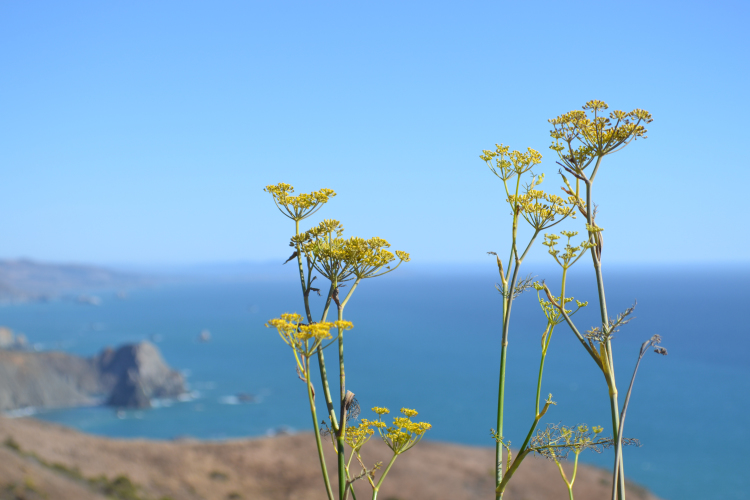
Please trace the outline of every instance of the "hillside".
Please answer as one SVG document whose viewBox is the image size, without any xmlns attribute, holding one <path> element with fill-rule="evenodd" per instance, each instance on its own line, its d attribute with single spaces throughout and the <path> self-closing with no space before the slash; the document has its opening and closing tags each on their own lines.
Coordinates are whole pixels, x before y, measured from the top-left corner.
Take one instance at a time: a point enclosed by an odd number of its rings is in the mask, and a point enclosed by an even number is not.
<svg viewBox="0 0 750 500">
<path fill-rule="evenodd" d="M 95 266 L 71 264 L 58 264 L 44 263 L 23 259 L 15 260 L 0 260 L 0 301 L 17 302 L 47 300 L 55 298 L 62 294 L 89 290 L 118 289 L 144 285 L 149 284 L 151 279 L 139 275 L 119 272 Z"/>
<path fill-rule="evenodd" d="M 102 500 L 106 497 L 131 500 L 239 500 L 325 500 L 312 434 L 302 434 L 253 439 L 243 439 L 220 442 L 121 440 L 91 436 L 66 428 L 32 419 L 0 419 L 0 468 L 0 499 L 11 498 L 61 500 Z M 397 459 L 378 497 L 382 500 L 468 500 L 493 498 L 492 449 L 424 441 Z M 525 461 L 504 496 L 508 500 L 568 499 L 567 492 L 553 463 L 534 458 Z M 610 476 L 607 471 L 580 465 L 574 491 L 576 500 L 601 500 L 609 497 Z M 390 451 L 380 442 L 373 439 L 365 448 L 364 458 L 369 463 L 388 460 Z M 628 494 L 629 500 L 659 500 L 644 489 L 631 484 Z M 368 484 L 359 480 L 357 490 L 359 500 L 370 498 Z M 329 471 L 335 471 L 333 452 L 327 452 Z"/>
</svg>

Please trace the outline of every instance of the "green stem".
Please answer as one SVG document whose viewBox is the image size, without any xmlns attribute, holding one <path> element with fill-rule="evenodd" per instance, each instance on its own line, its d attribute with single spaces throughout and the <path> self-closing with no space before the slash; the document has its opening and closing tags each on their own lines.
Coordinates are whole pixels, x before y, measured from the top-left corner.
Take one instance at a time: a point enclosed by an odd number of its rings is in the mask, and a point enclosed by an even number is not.
<svg viewBox="0 0 750 500">
<path fill-rule="evenodd" d="M 513 236 L 510 256 L 507 268 L 509 272 L 512 264 L 513 272 L 509 282 L 503 284 L 503 324 L 501 346 L 500 371 L 498 389 L 497 432 L 499 437 L 503 437 L 504 403 L 506 362 L 510 317 L 517 278 L 521 263 L 531 247 L 539 232 L 537 229 L 522 255 L 518 259 L 516 244 L 518 213 L 514 205 Z M 503 480 L 504 473 L 503 466 L 503 450 L 502 443 L 497 442 L 496 447 L 496 500 L 502 499 L 502 490 L 498 491 L 499 486 Z M 515 191 L 518 192 L 518 183 Z M 512 259 L 515 254 L 515 263 Z"/>
<path fill-rule="evenodd" d="M 297 255 L 297 260 L 301 283 L 305 309 L 307 318 L 309 323 L 312 323 L 312 317 L 309 305 L 308 288 L 305 283 L 305 276 L 302 261 L 302 252 L 301 248 L 298 243 L 295 248 Z M 295 220 L 295 235 L 299 236 L 299 220 Z"/>
<path fill-rule="evenodd" d="M 613 482 L 612 500 L 616 500 L 616 495 L 615 484 L 619 485 L 619 477 L 622 473 L 621 465 L 622 455 L 622 438 L 625 420 L 635 380 L 640 363 L 650 344 L 650 341 L 646 341 L 642 346 L 639 355 L 626 396 L 620 418 L 618 430 L 618 436 L 620 437 L 616 442 L 616 453 Z"/>
<path fill-rule="evenodd" d="M 361 278 L 357 278 L 351 287 L 348 293 L 345 298 L 341 303 L 341 309 L 343 312 L 343 309 L 351 297 L 358 285 L 361 280 Z M 341 317 L 338 318 L 341 319 Z"/>
<path fill-rule="evenodd" d="M 527 447 L 539 422 L 546 413 L 552 402 L 548 400 L 541 412 L 537 413 L 533 423 L 527 435 L 523 444 L 519 450 L 518 454 L 500 483 L 496 488 L 496 496 L 502 494 L 509 481 L 524 459 L 531 450 Z"/>
<path fill-rule="evenodd" d="M 334 496 L 332 491 L 329 477 L 325 461 L 319 426 L 318 426 L 316 410 L 309 373 L 309 358 L 307 358 L 306 383 L 307 384 L 308 396 L 313 421 L 313 425 L 319 459 L 326 490 L 329 500 L 334 500 Z"/>
<path fill-rule="evenodd" d="M 331 422 L 331 426 L 334 433 L 338 433 L 338 421 L 336 416 L 327 378 L 327 374 L 324 357 L 322 346 L 318 346 L 317 350 L 317 354 L 325 401 L 329 415 L 329 418 Z"/>
<path fill-rule="evenodd" d="M 620 438 L 618 433 L 619 427 L 619 408 L 614 371 L 614 366 L 612 354 L 611 342 L 608 338 L 606 344 L 608 370 L 609 374 L 607 378 L 609 392 L 612 422 L 613 434 L 616 444 Z M 597 250 L 597 245 L 590 249 L 596 276 L 602 326 L 602 331 L 606 334 L 609 324 L 601 263 Z M 616 458 L 619 462 L 619 470 L 617 489 L 619 500 L 625 500 L 624 469 L 621 448 L 619 452 L 616 451 Z M 589 225 L 593 225 L 592 186 L 592 179 L 585 179 L 586 189 L 586 218 Z M 596 245 L 598 240 L 595 233 L 589 233 L 590 242 Z M 593 172 L 594 176 L 600 165 L 602 157 L 599 157 Z"/>
<path fill-rule="evenodd" d="M 309 373 L 309 356 L 306 360 L 306 367 L 305 376 L 307 387 L 312 419 L 319 459 L 327 494 L 330 500 L 334 500 L 334 498 L 330 483 L 330 480 L 325 462 L 323 448 L 320 436 L 320 432 L 312 386 Z M 300 245 L 298 243 L 296 247 L 298 268 L 299 272 L 305 309 L 308 323 L 312 323 L 312 317 L 309 305 L 309 298 L 308 294 L 309 286 L 305 284 L 305 275 L 302 260 L 302 253 Z M 322 357 L 322 350 L 319 349 L 319 362 L 321 365 L 321 374 L 324 385 L 327 389 L 327 381 L 325 377 L 325 366 Z M 299 220 L 295 220 L 295 234 L 299 236 Z"/>
<path fill-rule="evenodd" d="M 499 437 L 503 436 L 504 385 L 505 381 L 505 369 L 507 345 L 507 341 L 503 341 L 501 346 L 500 369 L 498 392 L 497 431 Z M 498 487 L 503 477 L 503 447 L 501 442 L 496 442 L 496 488 Z M 505 324 L 508 317 L 507 313 L 508 306 L 508 302 L 503 295 L 503 333 L 505 330 Z M 504 283 L 503 288 L 504 294 L 508 287 Z M 496 498 L 501 498 L 501 495 L 496 495 Z"/>
<path fill-rule="evenodd" d="M 353 449 L 348 460 L 346 464 L 346 475 L 348 486 L 347 496 L 349 492 L 351 492 L 353 500 L 356 500 L 356 495 L 353 486 L 353 481 L 351 481 L 350 465 L 353 458 L 355 454 L 356 450 Z"/>
<path fill-rule="evenodd" d="M 552 335 L 554 331 L 555 325 L 554 323 L 548 323 L 548 331 L 546 336 L 544 345 L 542 347 L 542 354 L 540 364 L 536 396 L 535 416 L 539 416 L 540 407 L 541 387 L 543 375 L 543 371 L 547 352 L 550 344 Z M 563 266 L 562 282 L 561 286 L 560 301 L 564 308 L 565 298 L 566 277 L 568 268 Z"/>
<path fill-rule="evenodd" d="M 394 454 L 385 470 L 382 475 L 376 486 L 373 487 L 373 493 L 372 500 L 376 500 L 379 489 L 398 455 L 394 453 Z"/>
<path fill-rule="evenodd" d="M 546 356 L 547 352 L 554 329 L 554 325 L 549 323 L 548 327 L 548 331 L 542 351 L 539 370 L 537 388 L 536 394 L 535 417 L 539 417 L 540 407 L 541 387 L 542 383 L 543 373 Z"/>
<path fill-rule="evenodd" d="M 575 481 L 577 472 L 579 453 L 576 453 L 575 456 L 574 464 L 574 468 L 571 480 L 569 484 L 570 493 L 571 499 L 572 500 L 572 491 L 573 485 Z"/>
<path fill-rule="evenodd" d="M 346 392 L 345 383 L 344 353 L 343 346 L 343 328 L 339 328 L 338 336 L 339 356 L 340 382 L 340 416 L 339 427 L 337 435 L 338 468 L 339 474 L 339 487 L 340 499 L 343 500 L 346 490 L 346 480 L 344 472 L 345 464 L 345 458 L 344 441 L 346 422 L 346 417 L 344 405 Z M 343 320 L 343 304 L 338 309 L 338 320 Z"/>
<path fill-rule="evenodd" d="M 334 433 L 338 433 L 338 423 L 327 378 L 327 374 L 322 346 L 318 346 L 317 351 L 320 372 L 324 396 L 328 411 L 332 429 Z M 331 285 L 321 321 L 326 321 L 327 315 L 332 298 L 332 294 L 334 289 L 333 285 Z"/>
<path fill-rule="evenodd" d="M 340 386 L 340 411 L 339 424 L 336 435 L 337 446 L 340 500 L 343 500 L 346 494 L 347 484 L 345 473 L 345 459 L 344 440 L 346 425 L 346 412 L 345 403 L 346 393 L 345 372 L 344 359 L 343 328 L 339 328 L 338 335 Z M 349 292 L 338 308 L 338 321 L 343 320 L 343 313 L 345 305 L 351 297 L 360 280 L 359 277 L 352 286 Z M 335 289 L 338 283 L 331 283 Z"/>
<path fill-rule="evenodd" d="M 345 457 L 344 440 L 343 436 L 337 436 L 336 441 L 337 445 L 338 465 L 339 493 L 339 499 L 344 500 L 346 494 L 347 482 L 345 462 Z"/>
<path fill-rule="evenodd" d="M 332 299 L 332 294 L 334 290 L 333 284 L 331 284 L 327 298 L 321 318 L 321 322 L 325 322 L 326 321 Z"/>
<path fill-rule="evenodd" d="M 513 294 L 518 267 L 518 262 L 513 266 L 513 258 L 516 253 L 516 240 L 519 210 L 516 203 L 512 207 L 513 212 L 512 233 L 512 242 L 507 268 L 507 275 L 512 279 L 503 283 L 503 322 L 501 342 L 500 370 L 498 388 L 497 433 L 498 437 L 503 437 L 504 404 L 506 359 L 510 316 Z M 504 478 L 503 461 L 503 450 L 502 443 L 496 442 L 496 465 L 495 472 L 496 488 L 496 500 L 502 499 L 502 492 L 497 493 L 497 489 Z M 515 193 L 516 197 L 520 186 L 520 175 L 516 185 Z M 510 271 L 512 266 L 513 270 L 512 277 Z"/>
<path fill-rule="evenodd" d="M 569 500 L 573 500 L 572 485 L 574 479 L 569 482 L 565 474 L 562 466 L 560 462 L 555 458 L 555 463 L 558 467 L 561 476 L 566 484 L 568 490 L 569 496 Z M 576 467 L 577 465 L 577 459 L 578 455 L 576 455 Z M 574 471 L 574 477 L 575 475 L 575 469 Z"/>
<path fill-rule="evenodd" d="M 507 484 L 513 475 L 520 465 L 520 464 L 528 453 L 530 453 L 530 450 L 526 450 L 519 453 L 516 458 L 512 463 L 496 490 L 496 495 L 502 495 Z"/>
</svg>

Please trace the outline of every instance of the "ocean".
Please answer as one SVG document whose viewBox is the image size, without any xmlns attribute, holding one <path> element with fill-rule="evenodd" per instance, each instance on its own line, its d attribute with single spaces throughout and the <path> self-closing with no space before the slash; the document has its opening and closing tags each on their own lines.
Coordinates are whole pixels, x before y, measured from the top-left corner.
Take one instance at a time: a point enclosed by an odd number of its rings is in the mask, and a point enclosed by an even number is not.
<svg viewBox="0 0 750 500">
<path fill-rule="evenodd" d="M 312 429 L 304 384 L 297 377 L 292 352 L 264 322 L 285 312 L 303 312 L 299 283 L 290 264 L 258 275 L 219 279 L 196 279 L 129 291 L 126 297 L 102 291 L 100 306 L 63 301 L 0 306 L 0 323 L 26 335 L 34 346 L 91 356 L 105 347 L 144 340 L 155 342 L 169 365 L 185 373 L 191 394 L 175 401 L 155 401 L 154 409 L 120 412 L 104 406 L 40 411 L 34 417 L 113 437 L 224 439 Z M 750 435 L 745 423 L 750 412 L 750 363 L 746 360 L 750 341 L 744 315 L 750 296 L 747 286 L 750 266 L 713 266 L 614 265 L 604 268 L 610 316 L 627 308 L 637 299 L 636 319 L 621 329 L 612 342 L 622 402 L 642 342 L 658 332 L 670 355 L 647 354 L 642 361 L 628 412 L 625 436 L 640 439 L 641 448 L 625 448 L 625 474 L 665 499 L 749 498 L 750 483 L 746 471 Z M 497 269 L 490 263 L 485 266 L 407 266 L 387 276 L 364 281 L 354 293 L 344 316 L 355 324 L 345 338 L 347 388 L 355 393 L 365 418 L 372 417 L 369 407 L 416 408 L 420 419 L 432 423 L 427 439 L 493 447 L 490 431 L 495 422 L 502 303 L 494 285 Z M 609 426 L 608 392 L 603 377 L 566 325 L 556 328 L 547 358 L 542 393 L 556 400 L 542 422 Z M 506 437 L 519 447 L 533 419 L 536 379 L 545 320 L 532 289 L 514 302 L 508 354 Z M 597 324 L 596 293 L 593 272 L 580 262 L 571 277 L 567 293 L 592 304 L 574 318 L 584 331 Z M 525 264 L 524 270 L 544 278 L 554 292 L 559 285 L 559 269 Z M 600 455 L 584 451 L 580 461 L 611 468 L 611 449 Z M 315 312 L 323 306 L 323 297 L 311 298 Z M 203 329 L 212 333 L 209 343 L 198 340 Z M 334 371 L 335 350 L 328 353 L 329 371 Z M 253 395 L 253 402 L 241 402 L 241 393 Z"/>
</svg>

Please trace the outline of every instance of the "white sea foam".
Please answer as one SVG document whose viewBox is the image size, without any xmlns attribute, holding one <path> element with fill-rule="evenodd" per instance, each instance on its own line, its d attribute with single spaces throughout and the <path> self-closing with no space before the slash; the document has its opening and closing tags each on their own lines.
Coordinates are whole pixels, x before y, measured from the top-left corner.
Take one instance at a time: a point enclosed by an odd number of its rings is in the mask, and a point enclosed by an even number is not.
<svg viewBox="0 0 750 500">
<path fill-rule="evenodd" d="M 28 406 L 30 407 L 18 408 L 20 409 L 11 410 L 4 412 L 3 411 L 3 415 L 8 418 L 14 418 L 25 417 L 33 415 L 37 413 L 37 409 L 34 407 Z"/>
</svg>

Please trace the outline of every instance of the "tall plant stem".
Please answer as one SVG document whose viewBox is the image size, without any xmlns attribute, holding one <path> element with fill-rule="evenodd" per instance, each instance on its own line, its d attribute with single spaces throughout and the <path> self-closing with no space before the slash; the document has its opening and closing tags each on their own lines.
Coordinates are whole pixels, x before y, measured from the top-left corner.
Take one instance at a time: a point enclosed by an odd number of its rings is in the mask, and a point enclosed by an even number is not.
<svg viewBox="0 0 750 500">
<path fill-rule="evenodd" d="M 497 436 L 503 437 L 504 396 L 505 384 L 505 373 L 507 345 L 507 339 L 504 335 L 501 347 L 500 369 L 498 393 L 497 428 Z M 496 442 L 496 488 L 499 486 L 503 478 L 503 447 L 501 442 Z M 504 318 L 506 318 L 506 312 L 508 308 L 507 300 L 503 299 L 503 306 Z M 502 499 L 502 493 L 496 493 L 496 499 Z"/>
<path fill-rule="evenodd" d="M 306 315 L 309 322 L 312 322 L 312 317 L 309 305 L 309 291 L 308 293 L 309 286 L 306 285 L 305 279 L 305 275 L 303 266 L 302 261 L 302 252 L 301 248 L 298 243 L 295 248 L 297 256 L 298 267 L 302 289 L 303 296 Z M 298 236 L 299 234 L 299 220 L 295 220 L 295 235 Z"/>
<path fill-rule="evenodd" d="M 312 386 L 310 379 L 309 366 L 309 358 L 307 358 L 306 363 L 307 368 L 305 380 L 306 382 L 311 413 L 313 421 L 313 426 L 320 464 L 327 494 L 329 500 L 334 500 L 334 496 L 332 491 L 329 477 L 325 461 L 320 433 L 319 425 L 317 421 L 317 415 Z"/>
<path fill-rule="evenodd" d="M 512 289 L 516 279 L 509 281 L 501 275 L 502 282 L 503 312 L 500 365 L 498 389 L 497 423 L 497 436 L 503 437 L 504 403 L 506 358 L 512 297 Z M 496 500 L 502 499 L 502 492 L 497 493 L 497 489 L 502 481 L 504 476 L 503 463 L 503 446 L 501 442 L 496 442 L 496 451 L 495 477 L 496 483 Z M 516 250 L 516 241 L 519 212 L 516 205 L 512 205 L 513 212 L 512 231 L 512 241 L 508 263 L 506 269 L 509 274 Z M 515 195 L 517 195 L 520 187 L 520 176 L 517 176 Z M 510 194 L 505 181 L 504 183 L 506 194 Z M 517 271 L 517 265 L 514 270 Z"/>
<path fill-rule="evenodd" d="M 634 383 L 641 360 L 651 344 L 651 341 L 646 341 L 641 347 L 639 355 L 625 399 L 620 417 L 618 432 L 618 436 L 622 436 L 626 416 Z M 616 500 L 616 493 L 615 484 L 619 484 L 619 477 L 622 474 L 620 466 L 622 455 L 622 440 L 621 438 L 616 441 L 617 450 L 613 475 L 613 483 L 612 500 Z"/>
<path fill-rule="evenodd" d="M 519 209 L 514 205 L 514 215 L 512 231 L 512 245 L 507 270 L 513 269 L 510 279 L 503 282 L 503 325 L 501 341 L 500 371 L 498 389 L 497 436 L 503 437 L 505 379 L 507 350 L 509 329 L 512 305 L 518 273 L 521 264 L 539 233 L 539 230 L 535 230 L 534 234 L 520 257 L 519 257 L 516 245 Z M 504 475 L 503 464 L 503 448 L 502 443 L 496 442 L 496 467 L 495 471 L 496 487 L 496 500 L 502 499 L 502 490 L 498 492 L 499 487 L 503 480 Z M 516 195 L 519 190 L 516 186 Z"/>
<path fill-rule="evenodd" d="M 497 429 L 497 435 L 503 438 L 505 378 L 509 327 L 513 293 L 518 266 L 514 266 L 513 278 L 508 283 L 507 279 L 503 284 L 503 324 L 501 342 L 500 368 L 498 390 Z M 503 464 L 503 447 L 501 442 L 496 442 L 496 489 L 501 484 L 504 475 Z M 511 252 L 507 269 L 510 271 L 512 259 L 515 249 L 515 239 L 517 224 L 517 213 L 514 209 L 513 240 Z M 502 493 L 496 491 L 496 500 L 502 499 Z"/>
<path fill-rule="evenodd" d="M 609 375 L 607 379 L 611 411 L 613 435 L 615 442 L 619 443 L 621 437 L 618 433 L 620 420 L 618 399 L 611 342 L 608 338 L 606 344 L 608 369 Z M 598 239 L 595 233 L 589 233 L 590 242 L 595 245 L 590 250 L 595 271 L 602 324 L 602 331 L 606 332 L 609 324 L 601 263 L 599 252 Z M 593 170 L 591 179 L 585 179 L 586 193 L 586 217 L 588 225 L 593 226 L 592 181 L 603 159 L 600 155 Z M 624 469 L 621 447 L 617 446 L 616 451 L 616 463 L 619 463 L 619 474 L 617 487 L 619 500 L 625 500 Z"/>
<path fill-rule="evenodd" d="M 345 456 L 344 441 L 346 422 L 346 417 L 344 405 L 345 397 L 346 393 L 343 342 L 343 329 L 340 327 L 338 335 L 339 357 L 340 381 L 340 414 L 339 429 L 336 436 L 338 460 L 339 494 L 341 500 L 343 500 L 346 493 Z M 338 319 L 343 320 L 343 307 L 338 307 Z"/>
<path fill-rule="evenodd" d="M 548 324 L 548 331 L 542 349 L 542 354 L 540 364 L 537 387 L 536 398 L 535 415 L 539 415 L 540 407 L 541 388 L 545 361 L 548 349 L 555 326 L 554 324 Z M 563 307 L 565 302 L 564 298 L 565 294 L 567 267 L 563 267 L 562 282 L 561 286 L 560 301 Z"/>
<path fill-rule="evenodd" d="M 318 346 L 317 350 L 317 354 L 325 401 L 328 411 L 332 429 L 335 434 L 338 430 L 338 421 L 336 416 L 328 381 L 324 355 L 322 346 Z M 334 291 L 333 283 L 330 287 L 323 313 L 321 318 L 321 322 L 326 321 L 330 305 L 332 301 L 332 295 Z"/>
<path fill-rule="evenodd" d="M 327 492 L 330 500 L 334 500 L 330 484 L 330 480 L 325 462 L 323 448 L 320 436 L 319 422 L 318 422 L 312 386 L 309 374 L 309 358 L 306 359 L 306 380 L 316 442 L 323 477 Z M 309 291 L 311 282 L 308 269 L 308 280 L 306 284 L 304 269 L 302 262 L 302 251 L 299 244 L 296 245 L 297 260 L 301 283 L 306 315 L 309 323 L 313 323 L 311 312 L 309 305 Z M 330 394 L 327 381 L 324 361 L 322 355 L 322 349 L 318 346 L 318 357 L 322 381 L 327 403 L 330 411 L 332 404 L 328 404 L 330 400 Z M 295 219 L 295 234 L 299 236 L 299 221 Z M 332 419 L 332 428 L 336 428 L 335 420 Z M 332 417 L 335 414 L 329 411 Z"/>
<path fill-rule="evenodd" d="M 318 346 L 317 351 L 317 355 L 323 390 L 330 421 L 331 421 L 331 426 L 334 433 L 338 432 L 338 423 L 328 383 L 327 374 L 322 346 Z"/>
<path fill-rule="evenodd" d="M 339 492 L 340 500 L 344 500 L 347 486 L 344 443 L 346 427 L 346 385 L 344 359 L 343 328 L 339 328 L 338 335 L 339 359 L 340 389 L 340 409 L 338 430 L 336 435 L 338 462 Z M 337 304 L 338 314 L 338 321 L 343 320 L 343 315 L 344 307 L 351 297 L 361 279 L 358 278 L 352 286 L 344 300 Z M 332 285 L 335 287 L 339 284 L 335 283 Z"/>
</svg>

